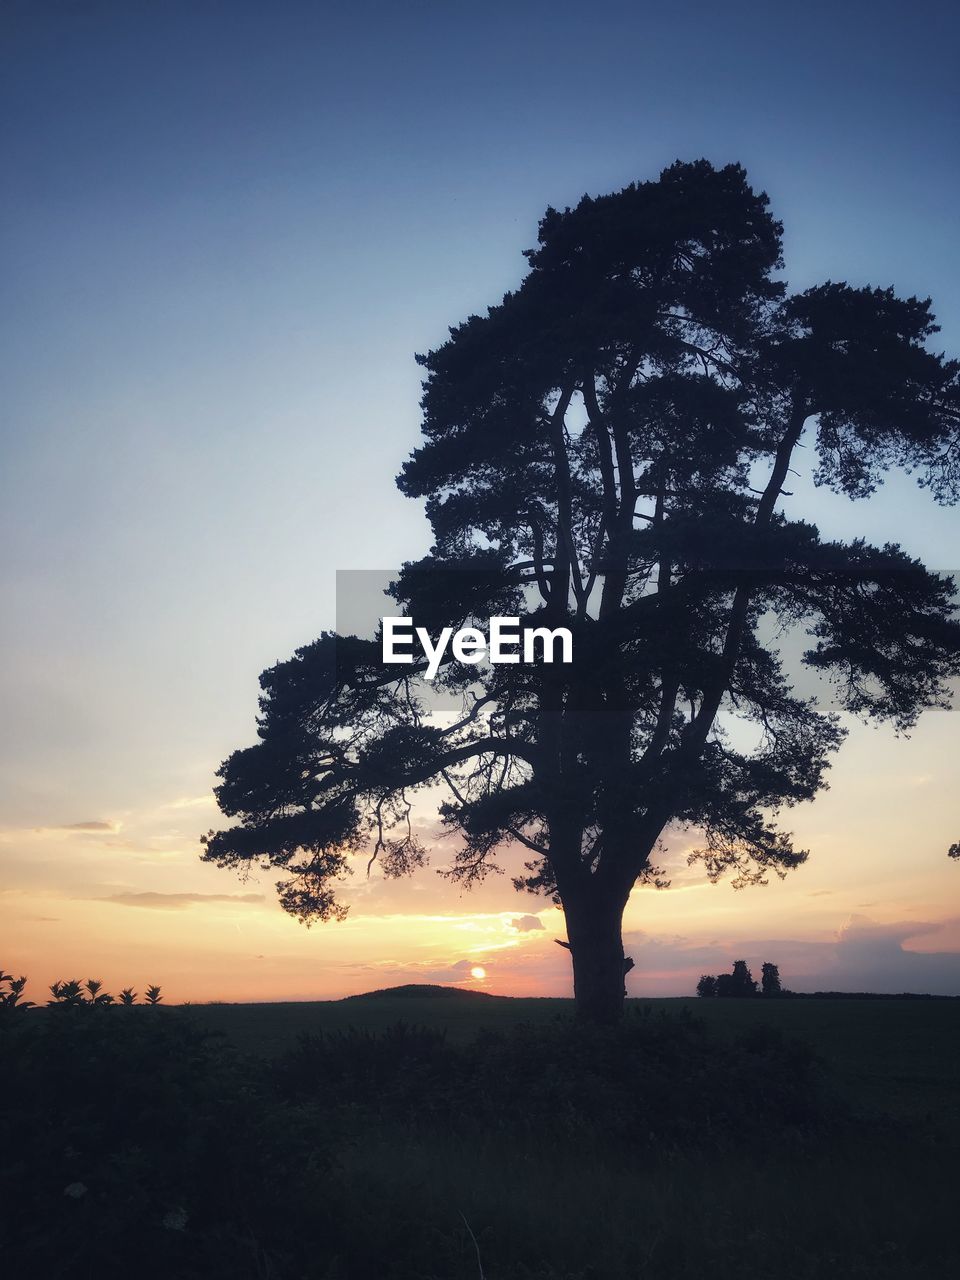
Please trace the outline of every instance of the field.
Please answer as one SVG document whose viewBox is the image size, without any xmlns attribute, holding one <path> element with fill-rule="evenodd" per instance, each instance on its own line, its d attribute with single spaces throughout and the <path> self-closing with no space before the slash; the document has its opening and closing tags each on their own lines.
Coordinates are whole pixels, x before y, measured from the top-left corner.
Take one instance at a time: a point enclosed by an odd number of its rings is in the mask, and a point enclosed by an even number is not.
<svg viewBox="0 0 960 1280">
<path fill-rule="evenodd" d="M 824 1077 L 857 1118 L 846 1127 L 787 1142 L 776 1132 L 723 1153 L 669 1150 L 628 1153 L 589 1146 L 579 1152 L 554 1147 L 546 1131 L 542 1143 L 506 1143 L 503 1134 L 477 1135 L 469 1145 L 417 1125 L 388 1124 L 348 1153 L 344 1170 L 347 1180 L 382 1207 L 368 1228 L 390 1242 L 402 1275 L 472 1276 L 544 1276 L 577 1278 L 732 1276 L 758 1278 L 842 1276 L 934 1277 L 947 1274 L 959 1257 L 953 1227 L 960 1142 L 960 1002 L 912 1000 L 689 1001 L 629 1001 L 633 1009 L 688 1011 L 725 1037 L 735 1038 L 764 1024 L 809 1044 L 822 1061 Z M 251 1053 L 270 1055 L 287 1050 L 301 1032 L 380 1031 L 398 1020 L 443 1030 L 454 1043 L 467 1044 L 480 1028 L 502 1029 L 519 1023 L 548 1024 L 572 1011 L 572 1002 L 555 1000 L 387 998 L 307 1004 L 210 1006 L 196 1015 Z M 434 1241 L 436 1271 L 409 1242 Z M 744 1078 L 741 1086 L 748 1095 L 760 1082 Z"/>
<path fill-rule="evenodd" d="M 144 1275 L 171 1280 L 515 1280 L 794 1280 L 932 1280 L 955 1272 L 960 1260 L 955 1219 L 960 1130 L 960 1000 L 630 1001 L 625 1031 L 598 1037 L 563 1024 L 569 1001 L 412 995 L 297 1004 L 213 1005 L 66 1015 L 37 1011 L 19 1019 L 3 1079 L 19 1106 L 8 1113 L 7 1149 L 27 1140 L 29 1153 L 3 1169 L 0 1202 L 27 1205 L 0 1244 L 14 1264 L 12 1278 Z"/>
<path fill-rule="evenodd" d="M 721 1032 L 742 1030 L 761 1022 L 807 1042 L 824 1060 L 842 1091 L 853 1100 L 871 1104 L 885 1113 L 924 1120 L 960 1132 L 960 1000 L 708 1000 L 628 1000 L 628 1008 L 685 1009 Z M 523 1023 L 547 1023 L 573 1013 L 573 1001 L 560 999 L 464 998 L 369 996 L 356 1000 L 260 1004 L 215 1004 L 195 1007 L 200 1020 L 246 1052 L 267 1056 L 292 1048 L 299 1034 L 357 1028 L 378 1032 L 399 1020 L 444 1031 L 452 1041 L 467 1043 L 480 1028 L 502 1028 Z"/>
</svg>

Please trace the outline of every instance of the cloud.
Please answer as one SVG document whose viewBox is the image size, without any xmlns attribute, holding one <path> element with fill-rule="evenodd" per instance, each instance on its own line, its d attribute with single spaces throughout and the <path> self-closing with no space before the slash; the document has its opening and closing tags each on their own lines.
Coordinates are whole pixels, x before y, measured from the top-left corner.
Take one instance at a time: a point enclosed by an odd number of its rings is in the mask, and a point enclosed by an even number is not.
<svg viewBox="0 0 960 1280">
<path fill-rule="evenodd" d="M 261 903 L 265 901 L 265 894 L 215 894 L 193 893 L 126 892 L 94 900 L 114 903 L 122 906 L 167 910 L 180 910 L 197 903 L 212 902 L 245 903 Z"/>
<path fill-rule="evenodd" d="M 530 914 L 527 914 L 514 918 L 508 922 L 507 926 L 520 932 L 526 932 L 540 930 L 545 930 L 545 926 L 537 915 Z"/>
<path fill-rule="evenodd" d="M 838 932 L 834 958 L 825 962 L 818 976 L 822 987 L 851 990 L 867 990 L 890 993 L 907 992 L 958 995 L 960 991 L 960 953 L 953 951 L 917 951 L 903 945 L 912 939 L 941 932 L 953 921 L 935 922 L 902 921 L 881 925 L 862 915 L 853 915 Z"/>
<path fill-rule="evenodd" d="M 352 965 L 347 966 L 356 971 L 375 973 L 390 986 L 411 983 L 444 984 L 456 984 L 471 980 L 471 969 L 481 963 L 475 959 L 463 959 L 447 964 L 439 964 L 435 962 L 412 962 L 386 961 Z M 484 959 L 483 966 L 489 970 L 490 964 Z"/>
<path fill-rule="evenodd" d="M 923 921 L 897 921 L 880 925 L 866 915 L 852 913 L 837 932 L 838 945 L 851 955 L 867 950 L 871 951 L 882 948 L 888 951 L 892 949 L 907 954 L 918 954 L 910 950 L 904 950 L 903 943 L 911 939 L 938 932 L 950 921 L 931 922 Z"/>
<path fill-rule="evenodd" d="M 119 828 L 118 824 L 112 822 L 99 820 L 89 820 L 72 823 L 64 824 L 52 829 L 59 830 L 85 832 L 116 832 Z"/>
<path fill-rule="evenodd" d="M 892 994 L 903 992 L 960 995 L 960 951 L 947 949 L 955 937 L 960 936 L 960 922 L 899 921 L 881 925 L 861 914 L 851 916 L 832 938 L 820 940 L 761 938 L 703 942 L 677 937 L 630 932 L 624 936 L 625 951 L 634 958 L 636 966 L 627 980 L 631 994 L 691 994 L 698 974 L 729 971 L 734 959 L 744 958 L 757 977 L 762 961 L 778 963 L 784 985 L 799 992 L 821 990 L 869 991 Z M 915 950 L 905 944 L 926 937 L 941 950 Z"/>
</svg>

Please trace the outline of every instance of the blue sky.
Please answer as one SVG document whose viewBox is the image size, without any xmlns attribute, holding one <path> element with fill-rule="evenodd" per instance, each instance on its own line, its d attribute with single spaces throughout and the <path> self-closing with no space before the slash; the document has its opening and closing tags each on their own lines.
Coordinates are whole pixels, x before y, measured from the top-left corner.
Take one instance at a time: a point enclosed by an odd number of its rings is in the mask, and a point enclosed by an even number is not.
<svg viewBox="0 0 960 1280">
<path fill-rule="evenodd" d="M 163 840 L 161 810 L 206 795 L 218 761 L 252 735 L 257 673 L 333 623 L 335 570 L 388 567 L 425 551 L 429 534 L 418 505 L 399 496 L 392 479 L 417 438 L 419 373 L 412 354 L 443 342 L 447 329 L 518 283 L 543 209 L 650 177 L 676 158 L 742 162 L 785 223 L 786 277 L 799 288 L 830 277 L 933 296 L 946 350 L 960 351 L 960 286 L 957 275 L 959 10 L 951 4 L 509 4 L 101 3 L 9 3 L 3 8 L 0 79 L 3 167 L 2 470 L 0 478 L 1 805 L 8 830 L 153 819 L 149 840 Z M 867 505 L 822 497 L 801 477 L 797 492 L 826 533 L 897 539 L 936 568 L 960 565 L 958 512 L 935 509 L 904 480 Z M 187 891 L 199 884 L 189 826 L 182 827 L 178 870 Z M 111 882 L 150 892 L 149 874 L 115 862 Z M 54 841 L 48 884 L 74 855 Z"/>
</svg>

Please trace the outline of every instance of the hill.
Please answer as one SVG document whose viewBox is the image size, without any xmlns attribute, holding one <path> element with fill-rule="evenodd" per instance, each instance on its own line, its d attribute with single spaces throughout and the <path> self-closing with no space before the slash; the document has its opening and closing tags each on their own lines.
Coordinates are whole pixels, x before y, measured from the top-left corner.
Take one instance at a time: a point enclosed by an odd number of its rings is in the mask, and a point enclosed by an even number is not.
<svg viewBox="0 0 960 1280">
<path fill-rule="evenodd" d="M 424 997 L 437 998 L 458 998 L 470 1000 L 506 999 L 510 997 L 495 996 L 490 993 L 435 984 L 404 984 L 397 986 L 361 993 L 345 997 L 341 1002 L 386 998 L 420 998 Z"/>
</svg>

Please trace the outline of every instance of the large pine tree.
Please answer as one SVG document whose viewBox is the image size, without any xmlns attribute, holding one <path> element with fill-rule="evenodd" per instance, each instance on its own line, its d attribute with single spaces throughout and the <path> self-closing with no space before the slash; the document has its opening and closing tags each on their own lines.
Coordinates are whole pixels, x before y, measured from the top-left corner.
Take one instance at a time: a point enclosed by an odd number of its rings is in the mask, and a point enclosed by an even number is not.
<svg viewBox="0 0 960 1280">
<path fill-rule="evenodd" d="M 398 478 L 402 492 L 425 501 L 435 540 L 428 557 L 404 567 L 392 589 L 398 605 L 433 633 L 508 614 L 530 625 L 569 626 L 574 636 L 573 663 L 467 666 L 447 660 L 434 684 L 463 702 L 462 715 L 438 719 L 422 696 L 424 665 L 384 666 L 378 641 L 328 634 L 263 674 L 259 741 L 225 761 L 216 797 L 233 825 L 206 837 L 204 858 L 226 867 L 258 862 L 282 869 L 281 901 L 303 921 L 342 915 L 336 891 L 354 855 L 376 856 L 390 876 L 414 870 L 426 857 L 408 820 L 414 792 L 444 786 L 443 821 L 462 835 L 453 873 L 466 883 L 481 879 L 510 844 L 527 851 L 517 887 L 554 897 L 564 908 L 578 1010 L 597 1021 L 617 1018 L 624 996 L 621 917 L 634 885 L 657 877 L 656 850 L 666 827 L 681 823 L 702 833 L 698 854 L 712 879 L 732 870 L 738 885 L 785 872 L 807 857 L 775 823 L 779 808 L 814 797 L 844 733 L 838 719 L 789 687 L 768 621 L 810 633 L 804 662 L 836 678 L 836 696 L 847 712 L 906 728 L 926 706 L 945 705 L 948 681 L 960 671 L 960 639 L 952 581 L 933 575 L 893 544 L 824 542 L 813 524 L 784 516 L 781 501 L 798 448 L 816 449 L 818 483 L 852 498 L 867 498 L 892 468 L 910 469 L 937 502 L 954 501 L 960 491 L 960 382 L 957 365 L 928 349 L 935 327 L 929 301 L 833 282 L 790 295 L 781 277 L 781 228 L 739 167 L 699 163 L 675 164 L 655 180 L 544 217 L 522 286 L 424 358 L 423 439 Z"/>
</svg>

